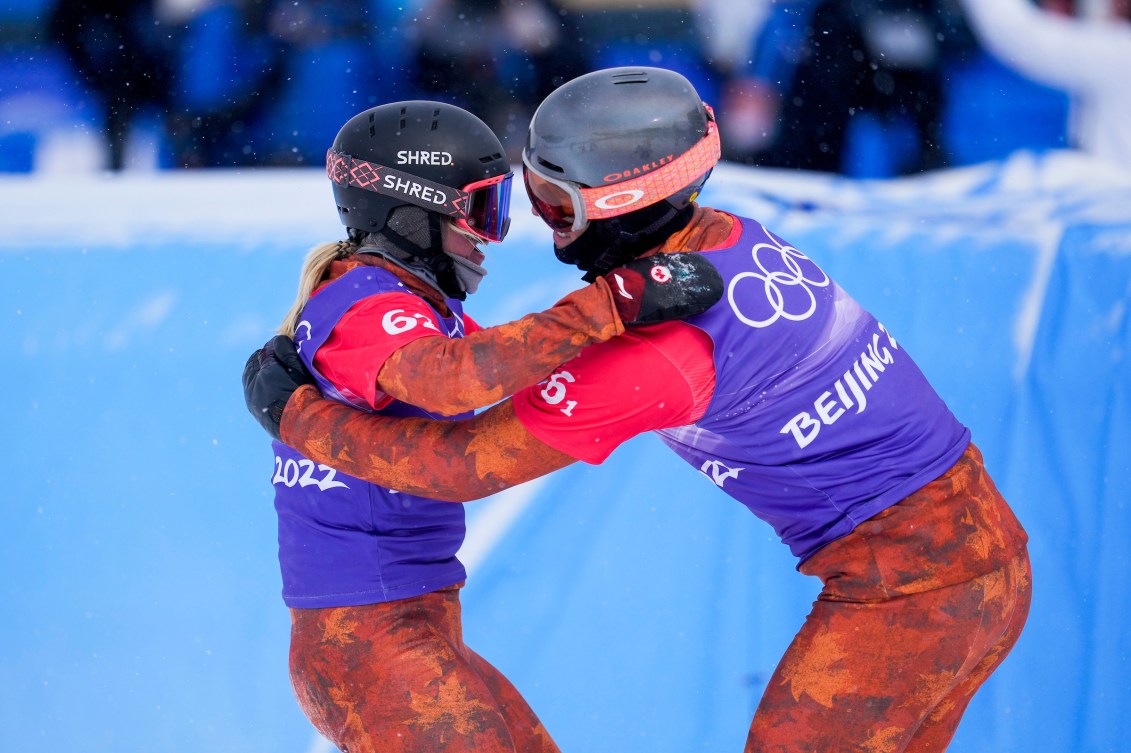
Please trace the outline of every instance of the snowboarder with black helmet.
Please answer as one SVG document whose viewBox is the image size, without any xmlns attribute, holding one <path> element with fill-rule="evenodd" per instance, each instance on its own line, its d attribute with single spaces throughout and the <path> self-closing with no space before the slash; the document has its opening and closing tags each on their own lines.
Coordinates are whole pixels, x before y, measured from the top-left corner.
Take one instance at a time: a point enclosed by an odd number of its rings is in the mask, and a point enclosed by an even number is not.
<svg viewBox="0 0 1131 753">
<path fill-rule="evenodd" d="M 721 279 L 709 262 L 692 259 L 666 264 L 676 272 L 668 285 L 646 277 L 656 263 L 647 260 L 625 266 L 562 299 L 550 309 L 495 328 L 481 329 L 461 306 L 484 274 L 485 245 L 501 241 L 508 231 L 511 167 L 495 134 L 472 113 L 442 102 L 408 101 L 377 106 L 353 117 L 341 128 L 327 154 L 326 169 L 347 239 L 314 247 L 304 262 L 297 298 L 279 330 L 294 347 L 286 361 L 293 374 L 308 375 L 328 396 L 360 410 L 381 415 L 467 417 L 472 410 L 538 381 L 590 343 L 605 341 L 638 324 L 702 312 L 721 297 Z M 284 599 L 292 614 L 290 666 L 296 697 L 311 722 L 343 751 L 466 751 L 555 753 L 558 748 L 520 694 L 499 672 L 462 642 L 459 593 L 467 573 L 456 555 L 465 535 L 463 507 L 350 477 L 275 440 L 274 485 Z M 281 404 L 255 412 L 265 427 L 277 422 Z M 496 351 L 514 353 L 514 359 L 483 359 Z M 418 469 L 427 462 L 426 455 L 403 460 Z"/>
<path fill-rule="evenodd" d="M 283 437 L 321 463 L 395 487 L 452 501 L 473 500 L 577 462 L 601 463 L 620 444 L 643 431 L 655 431 L 672 450 L 717 487 L 769 524 L 797 558 L 799 571 L 820 578 L 825 587 L 770 680 L 750 727 L 745 751 L 854 751 L 940 753 L 945 750 L 970 700 L 1016 643 L 1027 616 L 1032 587 L 1025 532 L 987 473 L 969 430 L 957 420 L 895 337 L 805 254 L 755 221 L 695 204 L 696 194 L 719 155 L 714 116 L 684 77 L 652 67 L 597 71 L 569 82 L 547 97 L 533 118 L 523 159 L 526 184 L 535 212 L 554 230 L 555 254 L 593 278 L 618 265 L 692 250 L 711 260 L 724 279 L 725 300 L 699 315 L 632 330 L 622 337 L 590 345 L 540 383 L 464 422 L 369 417 L 325 399 L 270 357 L 258 359 L 246 382 L 284 407 L 279 428 Z M 426 450 L 442 471 L 419 475 L 395 461 Z M 285 361 L 289 343 L 274 343 Z"/>
</svg>

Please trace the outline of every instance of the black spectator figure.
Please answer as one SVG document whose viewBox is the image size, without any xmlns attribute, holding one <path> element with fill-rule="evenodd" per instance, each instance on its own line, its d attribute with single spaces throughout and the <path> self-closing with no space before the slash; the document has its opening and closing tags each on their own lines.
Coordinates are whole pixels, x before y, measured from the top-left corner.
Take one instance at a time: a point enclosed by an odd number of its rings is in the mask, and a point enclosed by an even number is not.
<svg viewBox="0 0 1131 753">
<path fill-rule="evenodd" d="M 901 118 L 912 125 L 919 147 L 894 168 L 897 173 L 908 174 L 945 166 L 947 162 L 942 130 L 945 103 L 944 62 L 969 50 L 973 40 L 958 11 L 945 0 L 819 0 L 813 10 L 790 84 L 783 91 L 779 121 L 779 138 L 773 150 L 758 162 L 764 165 L 843 173 L 848 131 L 854 119 L 868 114 L 886 126 Z"/>
<path fill-rule="evenodd" d="M 415 45 L 413 62 L 417 88 L 424 97 L 451 101 L 479 115 L 497 133 L 513 159 L 518 156 L 534 106 L 559 85 L 585 72 L 588 62 L 573 18 L 552 0 L 426 0 L 413 30 Z"/>
<path fill-rule="evenodd" d="M 104 113 L 103 130 L 108 147 L 108 167 L 116 172 L 124 167 L 126 147 L 136 116 L 147 110 L 164 113 L 167 107 L 170 78 L 169 60 L 170 31 L 158 21 L 153 3 L 142 0 L 59 0 L 51 13 L 48 28 L 51 39 L 62 46 L 89 90 L 102 100 Z"/>
<path fill-rule="evenodd" d="M 179 28 L 181 42 L 173 58 L 173 97 L 170 106 L 169 136 L 176 166 L 189 168 L 249 166 L 263 163 L 273 147 L 274 134 L 267 132 L 263 122 L 267 111 L 277 98 L 285 83 L 284 61 L 289 48 L 287 41 L 271 31 L 272 15 L 276 8 L 294 6 L 299 4 L 256 0 L 223 0 L 198 8 Z M 280 125 L 279 130 L 285 132 L 287 125 Z"/>
</svg>

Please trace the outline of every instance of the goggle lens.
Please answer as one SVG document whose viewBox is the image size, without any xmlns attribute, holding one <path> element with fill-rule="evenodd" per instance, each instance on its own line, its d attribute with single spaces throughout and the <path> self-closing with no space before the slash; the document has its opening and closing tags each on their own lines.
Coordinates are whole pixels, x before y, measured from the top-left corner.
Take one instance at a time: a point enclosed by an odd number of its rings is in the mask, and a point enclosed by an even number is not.
<svg viewBox="0 0 1131 753">
<path fill-rule="evenodd" d="M 510 221 L 509 214 L 513 173 L 508 173 L 479 183 L 471 184 L 463 189 L 468 195 L 466 224 L 470 231 L 487 241 L 501 242 L 509 229 Z"/>
<path fill-rule="evenodd" d="M 525 186 L 533 208 L 546 224 L 555 230 L 564 231 L 572 229 L 575 221 L 575 214 L 572 196 L 562 188 L 539 177 L 527 166 L 523 172 Z"/>
</svg>

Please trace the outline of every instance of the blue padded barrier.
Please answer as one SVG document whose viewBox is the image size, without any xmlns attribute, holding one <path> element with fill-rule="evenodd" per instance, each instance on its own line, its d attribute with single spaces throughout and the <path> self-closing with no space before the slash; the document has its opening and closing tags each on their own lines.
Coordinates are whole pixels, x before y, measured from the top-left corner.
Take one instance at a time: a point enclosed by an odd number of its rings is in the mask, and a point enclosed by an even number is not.
<svg viewBox="0 0 1131 753">
<path fill-rule="evenodd" d="M 5 460 L 0 639 L 0 720 L 9 746 L 88 751 L 328 751 L 296 708 L 285 671 L 289 618 L 279 598 L 269 444 L 244 407 L 238 380 L 246 356 L 268 337 L 293 297 L 301 257 L 310 244 L 342 237 L 325 179 L 317 169 L 0 180 L 6 230 L 0 238 L 0 326 L 8 335 L 0 392 L 8 398 L 0 454 Z M 1016 650 L 974 700 L 950 750 L 954 753 L 1120 753 L 1131 750 L 1129 588 L 1131 521 L 1131 179 L 1071 154 L 1055 152 L 904 180 L 876 183 L 720 165 L 707 187 L 705 202 L 758 218 L 820 263 L 900 339 L 974 435 L 998 484 L 1030 532 L 1036 591 L 1030 622 Z M 464 595 L 466 641 L 505 672 L 526 695 L 565 751 L 740 751 L 759 694 L 817 590 L 765 527 L 647 435 L 628 442 L 600 467 L 579 466 L 468 507 L 471 533 L 464 555 L 473 570 Z M 548 305 L 579 281 L 552 259 L 546 234 L 518 195 L 511 237 L 488 252 L 489 275 L 468 308 L 483 324 L 497 323 Z M 58 235 L 45 210 L 83 231 Z"/>
</svg>

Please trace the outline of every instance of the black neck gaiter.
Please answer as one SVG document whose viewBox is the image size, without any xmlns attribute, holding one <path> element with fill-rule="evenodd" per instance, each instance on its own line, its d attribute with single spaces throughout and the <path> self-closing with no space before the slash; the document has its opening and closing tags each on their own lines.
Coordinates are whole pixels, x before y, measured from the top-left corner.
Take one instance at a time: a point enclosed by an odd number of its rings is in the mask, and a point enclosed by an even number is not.
<svg viewBox="0 0 1131 753">
<path fill-rule="evenodd" d="M 590 282 L 659 245 L 670 236 L 686 227 L 694 213 L 694 204 L 678 210 L 666 200 L 621 216 L 591 222 L 585 232 L 567 246 L 555 249 L 555 256 L 564 263 L 573 265 L 584 272 L 583 281 Z"/>
<path fill-rule="evenodd" d="M 443 251 L 442 238 L 442 226 L 444 219 L 439 215 L 417 207 L 401 206 L 391 212 L 384 228 L 361 239 L 361 252 L 378 253 L 424 280 L 441 292 L 444 296 L 462 301 L 466 299 L 466 292 L 457 277 L 453 258 Z"/>
</svg>

